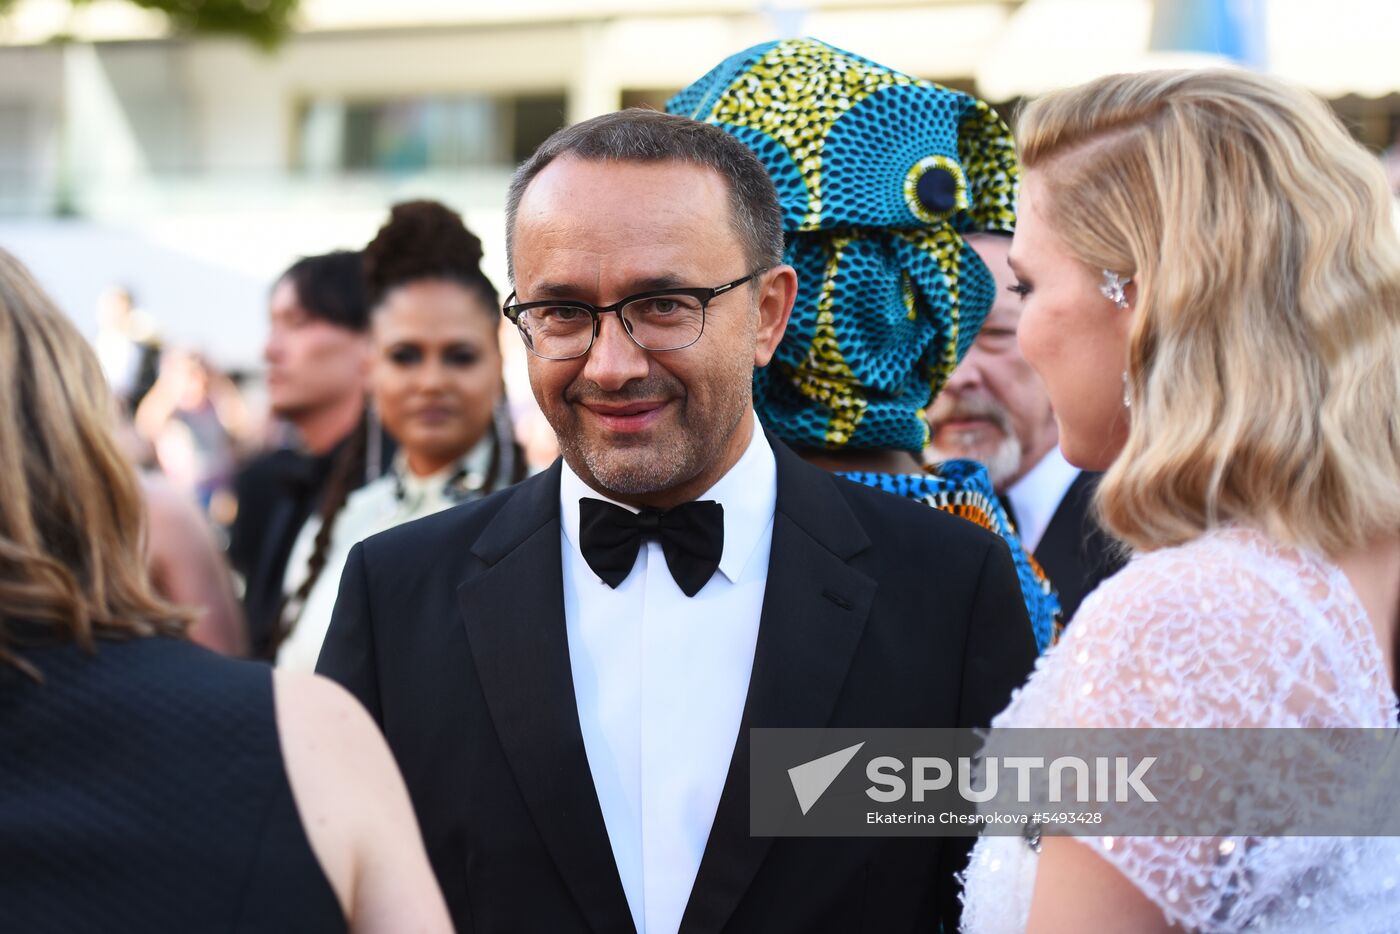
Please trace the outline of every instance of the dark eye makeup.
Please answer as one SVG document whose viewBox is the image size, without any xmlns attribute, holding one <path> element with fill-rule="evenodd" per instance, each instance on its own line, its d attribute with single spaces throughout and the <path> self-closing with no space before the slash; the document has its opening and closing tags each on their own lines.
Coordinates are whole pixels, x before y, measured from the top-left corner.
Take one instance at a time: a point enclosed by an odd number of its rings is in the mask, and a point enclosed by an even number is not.
<svg viewBox="0 0 1400 934">
<path fill-rule="evenodd" d="M 445 349 L 443 353 L 444 362 L 451 366 L 466 367 L 473 365 L 480 359 L 480 355 L 475 348 L 464 345 L 459 345 Z"/>
<path fill-rule="evenodd" d="M 449 346 L 441 351 L 442 362 L 449 367 L 463 368 L 472 366 L 480 360 L 481 355 L 475 347 L 463 344 Z M 400 344 L 390 348 L 386 356 L 391 362 L 400 367 L 414 366 L 424 362 L 425 352 L 420 346 L 413 344 Z"/>
</svg>

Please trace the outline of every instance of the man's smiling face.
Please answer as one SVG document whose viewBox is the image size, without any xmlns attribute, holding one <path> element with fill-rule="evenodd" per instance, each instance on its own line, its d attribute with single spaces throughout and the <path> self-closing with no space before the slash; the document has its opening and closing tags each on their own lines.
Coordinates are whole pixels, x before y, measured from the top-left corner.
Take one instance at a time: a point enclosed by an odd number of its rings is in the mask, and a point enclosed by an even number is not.
<svg viewBox="0 0 1400 934">
<path fill-rule="evenodd" d="M 604 314 L 596 341 L 586 356 L 562 361 L 529 357 L 530 379 L 538 404 L 557 434 L 564 458 L 579 476 L 600 492 L 641 502 L 688 498 L 669 495 L 686 489 L 691 497 L 708 488 L 738 457 L 751 437 L 752 368 L 766 364 L 781 335 L 786 313 L 775 329 L 762 320 L 760 302 L 769 274 L 715 298 L 706 310 L 703 334 L 693 345 L 679 350 L 649 353 L 631 340 L 615 314 Z M 733 221 L 727 182 L 714 170 L 684 162 L 591 161 L 564 155 L 545 167 L 526 189 L 517 212 L 513 261 L 518 302 L 564 298 L 604 306 L 641 292 L 670 287 L 712 288 L 752 273 Z"/>
</svg>

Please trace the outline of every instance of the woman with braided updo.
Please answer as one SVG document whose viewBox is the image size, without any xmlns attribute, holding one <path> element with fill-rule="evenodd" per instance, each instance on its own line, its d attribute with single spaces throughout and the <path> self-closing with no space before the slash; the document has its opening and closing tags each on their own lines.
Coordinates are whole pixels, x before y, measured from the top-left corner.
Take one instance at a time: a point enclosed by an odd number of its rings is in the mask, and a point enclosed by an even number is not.
<svg viewBox="0 0 1400 934">
<path fill-rule="evenodd" d="M 371 308 L 372 368 L 370 379 L 373 410 L 400 446 L 389 474 L 353 493 L 333 479 L 322 510 L 303 527 L 289 562 L 277 665 L 310 670 L 314 668 L 337 595 L 340 572 L 350 548 L 365 537 L 508 486 L 524 477 L 526 463 L 512 437 L 502 378 L 502 358 L 497 339 L 497 292 L 480 269 L 481 245 L 455 212 L 433 201 L 399 203 L 363 255 Z M 352 477 L 363 470 L 363 447 L 347 451 L 337 476 Z"/>
</svg>

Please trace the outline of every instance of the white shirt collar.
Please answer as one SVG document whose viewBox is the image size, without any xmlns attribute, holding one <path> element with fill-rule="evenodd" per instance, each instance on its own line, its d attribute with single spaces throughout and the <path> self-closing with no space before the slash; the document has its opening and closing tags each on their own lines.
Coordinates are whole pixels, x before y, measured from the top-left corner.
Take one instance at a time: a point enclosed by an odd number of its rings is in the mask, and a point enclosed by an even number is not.
<svg viewBox="0 0 1400 934">
<path fill-rule="evenodd" d="M 724 511 L 724 540 L 719 569 L 731 583 L 737 582 L 760 540 L 772 520 L 776 504 L 776 460 L 755 414 L 753 417 L 752 437 L 746 449 L 734 466 L 696 500 L 712 500 L 720 503 Z M 579 503 L 581 498 L 601 499 L 636 513 L 639 509 L 602 495 L 584 483 L 564 460 L 562 466 L 560 492 L 561 519 L 565 536 L 574 549 L 578 551 Z"/>
<path fill-rule="evenodd" d="M 410 509 L 417 510 L 430 503 L 440 505 L 453 503 L 446 490 L 448 482 L 460 473 L 466 472 L 459 486 L 466 490 L 480 489 L 486 482 L 495 448 L 493 437 L 488 433 L 462 457 L 430 475 L 420 477 L 408 469 L 405 451 L 401 448 L 397 451 L 391 468 L 396 480 L 396 488 L 402 493 L 399 497 Z"/>
<path fill-rule="evenodd" d="M 1060 504 L 1080 471 L 1064 458 L 1058 446 L 1055 446 L 1028 472 L 1008 490 L 1006 494 L 1016 514 L 1019 534 L 1026 552 L 1034 552 Z"/>
</svg>

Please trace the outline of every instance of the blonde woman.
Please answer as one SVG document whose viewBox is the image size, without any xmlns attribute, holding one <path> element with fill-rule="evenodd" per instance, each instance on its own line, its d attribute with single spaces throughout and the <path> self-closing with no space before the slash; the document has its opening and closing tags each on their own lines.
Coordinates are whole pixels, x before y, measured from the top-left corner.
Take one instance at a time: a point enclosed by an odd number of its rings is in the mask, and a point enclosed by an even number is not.
<svg viewBox="0 0 1400 934">
<path fill-rule="evenodd" d="M 1011 259 L 1024 305 L 1018 341 L 1051 393 L 1066 458 L 1083 469 L 1106 470 L 1098 500 L 1107 527 L 1137 552 L 1131 563 L 1084 602 L 1072 628 L 994 725 L 1012 727 L 1395 727 L 1397 617 L 1400 613 L 1400 250 L 1381 169 L 1317 99 L 1268 79 L 1234 71 L 1152 73 L 1108 78 L 1035 101 L 1019 122 L 1024 183 Z M 1039 855 L 1020 838 L 983 838 L 966 873 L 964 930 L 1045 932 L 1203 930 L 1373 931 L 1394 929 L 1400 842 L 1384 838 L 1045 837 Z"/>
<path fill-rule="evenodd" d="M 447 911 L 430 871 L 404 784 L 378 731 L 354 699 L 330 681 L 221 657 L 184 639 L 184 614 L 158 597 L 148 577 L 142 545 L 144 516 L 138 484 L 112 433 L 113 404 L 95 355 L 14 258 L 0 250 L 0 903 L 4 930 L 83 932 L 255 930 L 261 932 L 449 932 Z"/>
</svg>

